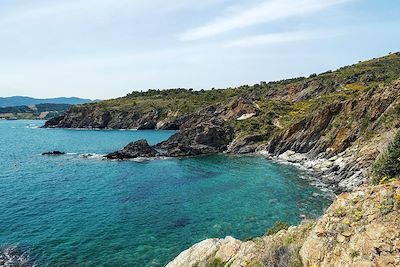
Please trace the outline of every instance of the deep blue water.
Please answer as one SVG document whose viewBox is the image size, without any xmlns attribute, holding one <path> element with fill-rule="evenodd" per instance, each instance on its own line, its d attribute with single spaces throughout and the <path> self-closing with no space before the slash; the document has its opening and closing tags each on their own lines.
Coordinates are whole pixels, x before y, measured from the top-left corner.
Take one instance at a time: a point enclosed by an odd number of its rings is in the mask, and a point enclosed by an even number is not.
<svg viewBox="0 0 400 267">
<path fill-rule="evenodd" d="M 222 237 L 229 235 L 239 238 L 261 235 L 279 219 L 294 224 L 298 223 L 301 214 L 313 217 L 321 215 L 330 200 L 312 195 L 318 190 L 299 177 L 305 174 L 293 167 L 278 165 L 259 157 L 245 156 L 241 157 L 220 155 L 183 159 L 176 159 L 140 162 L 122 162 L 97 159 L 85 159 L 75 154 L 56 157 L 52 156 L 40 156 L 42 152 L 56 150 L 79 154 L 88 153 L 107 153 L 122 147 L 131 141 L 146 138 L 151 143 L 156 143 L 169 137 L 174 132 L 162 131 L 105 131 L 50 129 L 42 129 L 31 127 L 44 123 L 36 121 L 0 121 L 0 244 L 21 246 L 41 266 L 163 266 L 185 249 L 195 243 L 209 237 Z"/>
</svg>

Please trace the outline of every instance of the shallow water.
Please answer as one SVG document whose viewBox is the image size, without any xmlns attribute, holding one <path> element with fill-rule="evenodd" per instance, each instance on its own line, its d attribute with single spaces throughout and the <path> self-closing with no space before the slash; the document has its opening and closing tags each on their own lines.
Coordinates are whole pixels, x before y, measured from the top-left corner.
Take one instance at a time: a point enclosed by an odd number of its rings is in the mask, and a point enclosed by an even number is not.
<svg viewBox="0 0 400 267">
<path fill-rule="evenodd" d="M 0 121 L 0 244 L 17 245 L 28 251 L 32 258 L 41 266 L 163 266 L 189 246 L 208 237 L 222 237 L 229 235 L 242 239 L 246 237 L 262 235 L 277 220 L 284 220 L 291 224 L 299 223 L 301 214 L 312 218 L 321 215 L 330 201 L 314 193 L 322 193 L 300 177 L 306 174 L 293 167 L 275 164 L 259 157 L 218 155 L 194 158 L 136 162 L 123 162 L 81 158 L 78 154 L 93 153 L 102 154 L 119 149 L 131 141 L 146 138 L 153 144 L 166 139 L 175 132 L 163 131 L 110 131 L 45 129 L 35 128 L 44 123 L 39 121 Z M 61 156 L 40 156 L 43 151 L 61 150 L 71 154 Z"/>
</svg>

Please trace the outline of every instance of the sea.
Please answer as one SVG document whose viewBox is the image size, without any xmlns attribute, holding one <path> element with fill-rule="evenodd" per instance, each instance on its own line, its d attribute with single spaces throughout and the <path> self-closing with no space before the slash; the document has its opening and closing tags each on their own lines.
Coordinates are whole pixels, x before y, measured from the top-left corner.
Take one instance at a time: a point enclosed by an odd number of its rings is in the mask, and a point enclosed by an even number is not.
<svg viewBox="0 0 400 267">
<path fill-rule="evenodd" d="M 17 247 L 26 253 L 37 266 L 114 266 L 155 267 L 164 266 L 181 252 L 196 243 L 207 238 L 231 236 L 240 239 L 263 235 L 277 221 L 284 221 L 291 225 L 297 225 L 304 217 L 315 218 L 322 215 L 331 202 L 330 198 L 317 188 L 311 185 L 307 178 L 310 174 L 295 167 L 276 163 L 259 156 L 216 155 L 187 158 L 170 158 L 154 160 L 119 161 L 105 160 L 102 155 L 120 149 L 132 141 L 146 139 L 153 145 L 173 135 L 175 131 L 159 131 L 43 129 L 44 121 L 2 121 L 0 123 L 0 247 Z M 54 156 L 43 156 L 42 152 L 60 150 L 66 155 Z"/>
</svg>

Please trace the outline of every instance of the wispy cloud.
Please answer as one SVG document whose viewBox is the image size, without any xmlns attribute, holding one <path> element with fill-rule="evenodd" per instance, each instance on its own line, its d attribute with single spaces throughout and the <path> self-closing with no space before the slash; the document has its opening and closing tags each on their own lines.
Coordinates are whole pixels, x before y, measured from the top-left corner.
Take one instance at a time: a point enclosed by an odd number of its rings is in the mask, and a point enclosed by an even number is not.
<svg viewBox="0 0 400 267">
<path fill-rule="evenodd" d="M 202 26 L 190 30 L 180 35 L 179 38 L 184 41 L 195 40 L 215 36 L 230 31 L 243 28 L 262 23 L 266 23 L 291 17 L 303 15 L 316 12 L 328 8 L 332 6 L 350 1 L 351 0 L 295 0 L 297 1 L 289 0 L 270 0 L 262 2 L 258 5 L 248 8 L 248 9 L 234 15 L 220 17 Z"/>
<path fill-rule="evenodd" d="M 247 36 L 243 38 L 237 39 L 224 44 L 224 47 L 247 47 L 261 45 L 268 45 L 284 43 L 296 41 L 308 40 L 329 38 L 334 37 L 341 34 L 337 32 L 336 33 L 324 31 L 292 31 L 290 32 L 286 32 L 266 34 Z"/>
</svg>

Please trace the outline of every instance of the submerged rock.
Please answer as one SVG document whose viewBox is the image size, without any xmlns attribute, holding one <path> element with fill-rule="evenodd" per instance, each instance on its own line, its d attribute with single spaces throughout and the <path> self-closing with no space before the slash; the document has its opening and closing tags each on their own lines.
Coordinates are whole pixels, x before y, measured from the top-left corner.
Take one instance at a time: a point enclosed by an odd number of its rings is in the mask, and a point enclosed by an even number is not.
<svg viewBox="0 0 400 267">
<path fill-rule="evenodd" d="M 65 155 L 65 152 L 57 151 L 49 151 L 51 152 L 45 152 L 41 154 L 43 155 Z"/>
<path fill-rule="evenodd" d="M 131 159 L 141 157 L 155 157 L 159 155 L 159 153 L 153 148 L 149 145 L 147 141 L 142 139 L 134 142 L 132 142 L 125 147 L 121 150 L 111 153 L 105 156 L 108 159 Z"/>
<path fill-rule="evenodd" d="M 9 247 L 0 247 L 0 266 L 11 267 L 35 267 L 35 265 L 30 261 L 29 256 L 18 248 L 13 246 Z"/>
</svg>

